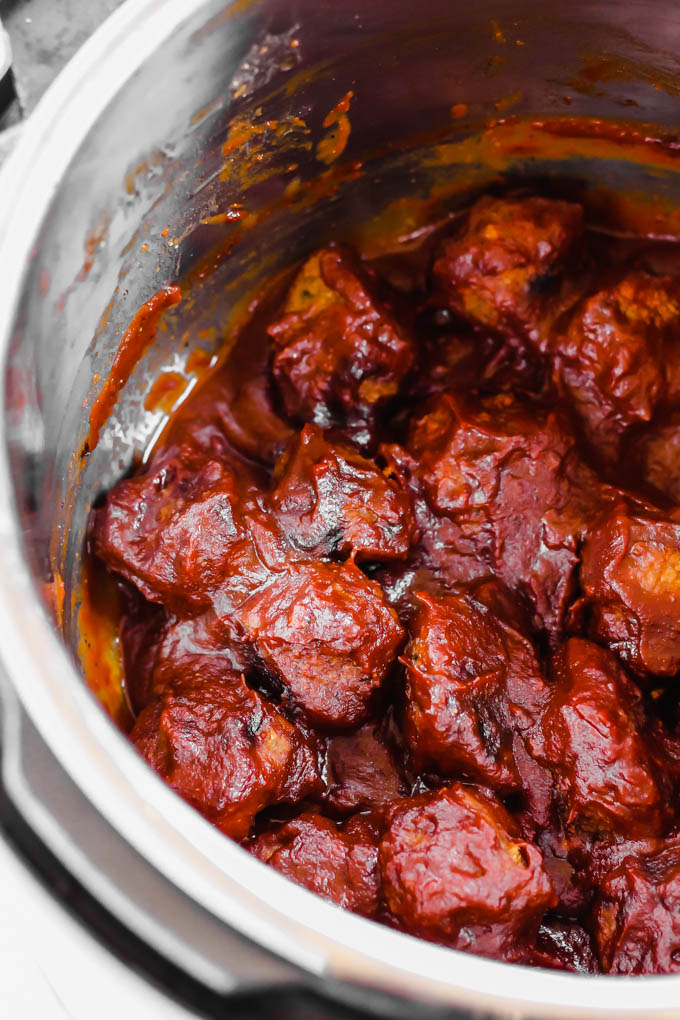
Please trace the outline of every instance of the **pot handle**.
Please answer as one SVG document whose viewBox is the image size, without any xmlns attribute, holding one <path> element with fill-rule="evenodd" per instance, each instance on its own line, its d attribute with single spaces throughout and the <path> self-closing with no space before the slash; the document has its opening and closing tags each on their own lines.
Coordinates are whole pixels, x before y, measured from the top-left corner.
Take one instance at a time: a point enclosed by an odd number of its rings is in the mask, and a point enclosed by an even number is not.
<svg viewBox="0 0 680 1020">
<path fill-rule="evenodd" d="M 33 851 L 41 842 L 75 880 L 125 928 L 143 942 L 147 958 L 149 945 L 166 961 L 185 979 L 221 998 L 275 989 L 301 990 L 306 980 L 303 972 L 274 956 L 215 918 L 168 881 L 141 856 L 113 828 L 69 778 L 32 723 L 0 667 L 0 737 L 2 785 L 11 803 L 29 830 Z"/>
</svg>

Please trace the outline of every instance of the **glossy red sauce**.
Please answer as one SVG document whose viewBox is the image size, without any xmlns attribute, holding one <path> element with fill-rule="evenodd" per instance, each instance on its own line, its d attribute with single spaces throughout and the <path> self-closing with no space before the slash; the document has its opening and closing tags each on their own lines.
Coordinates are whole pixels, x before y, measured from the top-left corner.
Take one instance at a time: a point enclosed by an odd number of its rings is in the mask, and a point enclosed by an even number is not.
<svg viewBox="0 0 680 1020">
<path fill-rule="evenodd" d="M 129 378 L 142 355 L 154 338 L 163 314 L 165 310 L 179 303 L 181 299 L 181 289 L 176 286 L 169 286 L 158 292 L 140 308 L 127 330 L 119 347 L 109 375 L 90 412 L 90 429 L 88 439 L 89 451 L 95 450 L 101 428 L 110 415 L 121 390 Z"/>
<path fill-rule="evenodd" d="M 184 400 L 142 469 L 116 485 L 93 517 L 90 544 L 117 593 L 102 615 L 118 628 L 130 737 L 154 769 L 208 820 L 282 873 L 341 906 L 434 942 L 504 960 L 585 972 L 666 973 L 680 970 L 680 839 L 676 804 L 680 776 L 677 689 L 680 661 L 680 273 L 676 242 L 614 237 L 592 230 L 580 204 L 551 198 L 513 195 L 479 200 L 466 214 L 421 231 L 418 242 L 369 260 L 341 244 L 319 250 L 265 292 L 222 363 Z M 110 394 L 94 415 L 94 437 L 134 361 L 124 351 Z M 179 293 L 149 308 L 130 330 L 137 337 Z"/>
</svg>

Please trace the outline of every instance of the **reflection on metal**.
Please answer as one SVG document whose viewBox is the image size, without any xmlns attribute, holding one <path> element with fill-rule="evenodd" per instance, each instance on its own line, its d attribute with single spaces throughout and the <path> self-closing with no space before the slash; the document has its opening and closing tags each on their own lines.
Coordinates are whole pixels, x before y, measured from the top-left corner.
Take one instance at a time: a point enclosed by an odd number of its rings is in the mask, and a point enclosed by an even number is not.
<svg viewBox="0 0 680 1020">
<path fill-rule="evenodd" d="M 9 36 L 0 21 L 0 82 L 4 77 L 9 70 L 12 62 L 12 56 Z"/>
</svg>

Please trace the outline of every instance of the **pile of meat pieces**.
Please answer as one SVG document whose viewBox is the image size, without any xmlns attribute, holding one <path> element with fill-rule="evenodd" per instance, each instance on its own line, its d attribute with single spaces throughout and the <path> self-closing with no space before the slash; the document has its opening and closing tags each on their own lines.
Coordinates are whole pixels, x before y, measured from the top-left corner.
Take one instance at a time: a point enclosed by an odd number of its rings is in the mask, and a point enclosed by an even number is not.
<svg viewBox="0 0 680 1020">
<path fill-rule="evenodd" d="M 590 972 L 649 973 L 680 970 L 680 841 L 675 804 L 680 771 L 673 685 L 680 668 L 680 476 L 680 285 L 626 264 L 603 269 L 589 252 L 579 205 L 535 197 L 479 200 L 456 235 L 437 241 L 426 289 L 404 297 L 349 251 L 331 246 L 308 258 L 271 323 L 271 409 L 292 436 L 273 464 L 241 455 L 214 429 L 192 429 L 156 454 L 144 472 L 118 483 L 94 518 L 93 545 L 99 558 L 121 579 L 128 608 L 122 622 L 129 694 L 136 717 L 131 739 L 159 774 L 203 815 L 270 865 L 334 903 L 427 939 L 501 959 Z"/>
</svg>

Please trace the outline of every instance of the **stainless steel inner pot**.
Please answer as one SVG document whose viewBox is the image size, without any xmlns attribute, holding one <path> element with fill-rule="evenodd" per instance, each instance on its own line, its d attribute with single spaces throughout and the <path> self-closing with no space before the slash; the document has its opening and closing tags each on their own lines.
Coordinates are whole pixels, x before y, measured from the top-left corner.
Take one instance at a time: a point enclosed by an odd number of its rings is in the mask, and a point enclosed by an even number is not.
<svg viewBox="0 0 680 1020">
<path fill-rule="evenodd" d="M 147 862 L 148 874 L 176 890 L 188 914 L 196 906 L 231 940 L 220 961 L 237 990 L 252 984 L 306 982 L 375 1009 L 412 1016 L 416 1008 L 515 1017 L 679 1015 L 680 978 L 597 978 L 527 970 L 447 951 L 339 910 L 295 886 L 224 838 L 170 791 L 142 762 L 84 684 L 77 665 L 77 597 L 84 529 L 92 501 L 123 472 L 161 424 L 161 415 L 143 412 L 143 393 L 162 367 L 182 368 L 191 342 L 218 343 L 230 314 L 262 279 L 326 238 L 345 234 L 402 195 L 425 196 L 445 178 L 454 183 L 451 208 L 499 177 L 499 169 L 456 145 L 492 117 L 563 114 L 653 121 L 672 133 L 680 119 L 680 10 L 673 0 L 580 0 L 552 7 L 540 2 L 413 0 L 129 0 L 82 49 L 44 98 L 0 179 L 0 338 L 3 374 L 0 481 L 0 646 L 6 678 L 3 689 L 5 779 L 17 791 L 31 725 L 36 727 L 57 761 L 109 827 L 111 852 L 102 873 L 133 852 Z M 227 246 L 237 227 L 243 235 L 189 300 L 167 315 L 164 328 L 131 379 L 93 455 L 81 457 L 92 398 L 136 309 L 164 284 L 184 278 L 217 245 Z M 670 160 L 663 170 L 615 157 L 573 155 L 547 162 L 519 148 L 505 169 L 512 177 L 571 181 L 586 193 L 605 185 L 614 193 L 647 192 L 680 203 L 680 176 Z M 352 90 L 348 147 L 325 179 L 317 149 L 327 111 Z M 44 593 L 56 570 L 65 580 L 64 638 L 59 634 Z M 238 203 L 253 215 L 238 225 L 219 216 Z M 466 116 L 452 120 L 450 108 L 467 104 Z M 67 807 L 54 797 L 53 820 Z M 186 953 L 195 950 L 187 921 Z"/>
</svg>

